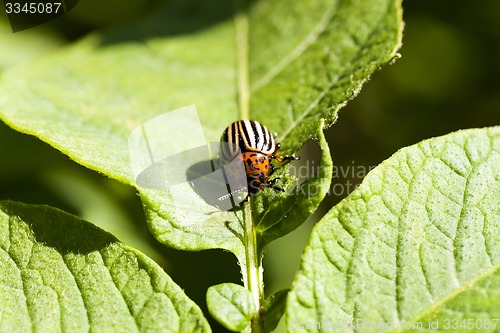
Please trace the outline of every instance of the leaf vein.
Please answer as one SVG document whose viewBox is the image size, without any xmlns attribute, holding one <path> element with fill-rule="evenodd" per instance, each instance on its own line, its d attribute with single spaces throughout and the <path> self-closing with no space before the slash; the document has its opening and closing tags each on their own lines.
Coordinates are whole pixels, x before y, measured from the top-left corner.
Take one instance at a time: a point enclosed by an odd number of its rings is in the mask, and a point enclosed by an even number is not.
<svg viewBox="0 0 500 333">
<path fill-rule="evenodd" d="M 291 133 L 294 128 L 298 126 L 301 121 L 317 106 L 334 86 L 338 83 L 340 78 L 345 76 L 347 71 L 347 66 L 340 72 L 331 78 L 330 82 L 310 104 L 296 119 L 280 136 L 281 142 Z M 359 43 L 360 49 L 362 49 L 365 44 L 378 30 L 378 28 L 382 21 L 384 15 L 381 15 L 378 22 L 374 24 L 370 32 L 367 36 L 364 41 Z M 361 55 L 359 51 L 351 57 L 348 61 L 346 61 L 347 64 L 352 63 L 359 59 Z M 331 107 L 331 111 L 333 112 L 338 110 L 347 103 L 347 100 L 337 105 Z M 361 81 L 357 87 L 352 90 L 354 91 L 359 90 L 362 83 Z"/>
<path fill-rule="evenodd" d="M 34 323 L 32 310 L 30 308 L 27 295 L 26 294 L 26 289 L 25 282 L 23 276 L 23 268 L 21 268 L 20 264 L 15 260 L 13 256 L 9 253 L 9 256 L 12 260 L 16 266 L 19 271 L 22 293 L 24 297 L 26 308 L 29 318 L 29 324 L 33 331 L 33 321 Z M 14 222 L 14 217 L 10 217 L 9 220 L 9 233 L 10 237 L 13 233 L 13 230 L 12 230 Z M 32 250 L 32 245 L 31 247 L 31 252 Z"/>
<path fill-rule="evenodd" d="M 456 226 L 455 236 L 453 240 L 453 244 L 454 252 L 453 250 L 454 264 L 454 270 L 457 282 L 460 287 L 461 283 L 458 273 L 460 271 L 459 266 L 459 246 L 458 241 L 459 239 L 458 234 L 460 229 L 464 228 L 463 224 L 465 220 L 466 208 L 467 201 L 469 197 L 470 193 L 470 184 L 471 176 L 476 172 L 479 165 L 481 164 L 482 160 L 476 162 L 474 163 L 470 157 L 471 163 L 471 168 L 465 178 L 466 182 L 465 181 L 464 192 L 462 199 L 461 210 L 459 216 Z M 468 147 L 467 146 L 469 140 L 468 137 L 465 141 L 464 147 Z M 483 160 L 485 160 L 491 155 L 491 149 L 488 154 Z M 470 153 L 467 153 L 468 158 Z"/>
<path fill-rule="evenodd" d="M 329 24 L 333 19 L 338 7 L 339 0 L 335 5 L 330 6 L 318 23 L 314 28 L 309 35 L 308 35 L 297 45 L 295 49 L 274 66 L 264 75 L 252 85 L 249 90 L 253 93 L 257 91 L 269 83 L 291 63 L 299 57 L 312 45 L 316 42 L 321 34 L 325 31 Z"/>
<path fill-rule="evenodd" d="M 431 289 L 431 283 L 428 270 L 426 269 L 425 260 L 423 257 L 423 246 L 422 242 L 419 246 L 419 253 L 418 257 L 420 262 L 419 267 L 421 268 L 423 276 L 424 276 L 425 283 L 425 287 L 427 291 L 429 294 L 431 301 L 433 302 L 435 298 L 434 294 Z"/>
<path fill-rule="evenodd" d="M 116 283 L 114 276 L 111 272 L 109 267 L 105 264 L 105 260 L 101 252 L 97 252 L 101 258 L 103 265 L 106 269 L 110 277 L 110 279 L 113 283 L 113 284 L 120 295 L 128 310 L 130 315 L 132 318 L 134 323 L 137 330 L 140 331 L 139 326 L 137 322 L 135 317 L 132 312 L 131 306 L 127 301 L 122 293 L 122 292 Z M 128 278 L 127 283 L 131 278 L 129 275 Z"/>
<path fill-rule="evenodd" d="M 398 228 L 396 244 L 396 248 L 395 263 L 396 267 L 395 290 L 396 312 L 397 317 L 397 321 L 401 321 L 402 311 L 402 304 L 403 300 L 400 289 L 403 284 L 403 278 L 401 273 L 404 260 L 402 256 L 404 244 L 404 231 L 405 227 L 404 222 L 408 211 L 408 207 L 412 197 L 415 192 L 414 189 L 415 183 L 418 173 L 413 171 L 411 179 L 409 182 L 409 192 L 407 198 L 403 202 L 400 214 L 399 213 L 397 217 L 398 221 Z M 423 166 L 425 165 L 426 161 L 422 160 L 418 167 L 418 170 L 423 170 Z"/>
<path fill-rule="evenodd" d="M 89 329 L 91 327 L 91 323 L 89 315 L 87 308 L 88 305 L 84 296 L 83 297 L 82 288 L 75 275 L 79 273 L 75 274 L 69 267 L 66 261 L 68 259 L 65 259 L 62 255 L 62 261 L 65 266 L 72 277 L 78 290 L 78 292 L 80 296 L 84 306 L 83 307 L 85 312 L 87 324 L 89 325 Z"/>
</svg>

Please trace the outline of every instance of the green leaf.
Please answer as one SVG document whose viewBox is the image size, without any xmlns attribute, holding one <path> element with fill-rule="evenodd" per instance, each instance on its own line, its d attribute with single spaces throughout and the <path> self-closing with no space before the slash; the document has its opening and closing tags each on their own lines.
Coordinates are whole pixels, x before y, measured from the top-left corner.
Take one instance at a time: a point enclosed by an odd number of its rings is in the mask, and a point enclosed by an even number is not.
<svg viewBox="0 0 500 333">
<path fill-rule="evenodd" d="M 223 325 L 230 330 L 238 332 L 243 330 L 250 325 L 250 321 L 256 311 L 252 296 L 250 292 L 242 286 L 231 283 L 225 283 L 212 286 L 207 290 L 207 306 L 212 316 Z"/>
<path fill-rule="evenodd" d="M 333 165 L 329 148 L 323 133 L 323 121 L 321 121 L 318 130 L 317 129 L 321 153 L 321 157 L 317 170 L 309 170 L 314 174 L 300 184 L 292 188 L 287 195 L 277 195 L 274 192 L 267 196 L 259 196 L 252 200 L 252 213 L 254 223 L 258 237 L 258 246 L 261 251 L 272 241 L 292 231 L 302 224 L 312 215 L 326 195 L 330 187 L 333 169 Z"/>
<path fill-rule="evenodd" d="M 73 331 L 123 331 L 210 332 L 209 327 L 200 310 L 166 274 L 158 265 L 141 253 L 120 243 L 116 238 L 91 224 L 54 208 L 3 201 L 0 205 L 0 273 L 1 278 L 0 297 L 0 330 L 4 332 L 11 331 L 33 331 L 50 332 Z"/>
<path fill-rule="evenodd" d="M 264 305 L 263 324 L 264 332 L 271 332 L 275 329 L 279 322 L 285 310 L 286 303 L 286 299 L 289 292 L 289 288 L 285 290 L 281 290 L 274 293 L 267 298 Z"/>
<path fill-rule="evenodd" d="M 318 0 L 293 2 L 283 0 L 256 2 L 249 12 L 248 19 L 249 24 L 250 94 L 250 115 L 254 118 L 265 122 L 272 128 L 278 131 L 283 142 L 283 152 L 288 153 L 296 151 L 315 134 L 321 119 L 326 119 L 327 128 L 336 120 L 338 110 L 357 93 L 370 74 L 381 66 L 394 58 L 400 46 L 402 33 L 401 3 L 397 0 L 375 0 L 361 1 L 339 0 L 330 1 Z"/>
<path fill-rule="evenodd" d="M 137 186 L 129 158 L 128 139 L 132 130 L 147 121 L 170 110 L 193 104 L 197 105 L 206 141 L 217 142 L 226 125 L 237 119 L 249 117 L 259 121 L 280 134 L 282 153 L 295 153 L 305 142 L 315 137 L 322 118 L 329 127 L 336 118 L 338 109 L 360 89 L 361 85 L 373 71 L 393 58 L 400 44 L 402 23 L 400 0 L 335 1 L 311 0 L 290 3 L 285 0 L 257 1 L 245 6 L 238 1 L 219 1 L 199 0 L 195 2 L 176 1 L 142 22 L 113 32 L 92 35 L 73 45 L 24 67 L 5 73 L 1 81 L 0 118 L 16 130 L 34 135 L 70 156 L 76 162 L 127 184 Z M 223 248 L 242 256 L 240 216 L 224 212 L 212 215 L 205 211 L 197 196 L 187 193 L 186 210 L 179 210 L 179 205 L 167 191 L 140 189 L 151 231 L 164 244 L 184 250 Z M 173 137 L 159 128 L 155 134 L 175 143 L 192 145 L 191 126 L 185 126 L 182 138 Z M 275 195 L 268 191 L 262 196 Z M 281 211 L 290 207 L 276 207 Z"/>
<path fill-rule="evenodd" d="M 361 186 L 329 212 L 315 227 L 302 258 L 301 270 L 294 282 L 287 304 L 287 325 L 290 332 L 320 332 L 324 331 L 351 332 L 355 330 L 362 332 L 404 332 L 417 331 L 418 324 L 427 330 L 437 319 L 440 331 L 446 331 L 446 321 L 469 319 L 485 326 L 485 320 L 491 320 L 487 332 L 495 331 L 491 319 L 500 318 L 500 209 L 500 126 L 491 128 L 467 130 L 428 140 L 399 151 L 368 174 Z M 480 331 L 479 326 L 467 329 L 459 328 L 453 331 Z"/>
</svg>

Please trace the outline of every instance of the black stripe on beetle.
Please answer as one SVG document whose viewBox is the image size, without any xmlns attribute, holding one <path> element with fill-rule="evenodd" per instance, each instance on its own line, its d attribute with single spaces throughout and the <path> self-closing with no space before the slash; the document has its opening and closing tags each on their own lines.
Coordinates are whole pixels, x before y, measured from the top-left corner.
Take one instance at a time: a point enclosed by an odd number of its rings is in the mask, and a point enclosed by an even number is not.
<svg viewBox="0 0 500 333">
<path fill-rule="evenodd" d="M 274 137 L 271 133 L 268 128 L 256 121 L 250 120 L 239 120 L 229 125 L 222 134 L 220 149 L 220 161 L 222 166 L 227 166 L 234 158 L 241 158 L 244 164 L 248 186 L 248 193 L 255 194 L 260 190 L 269 187 L 283 192 L 284 190 L 274 185 L 276 179 L 269 180 L 275 170 L 274 165 L 270 162 L 274 159 L 281 163 L 287 160 L 297 160 L 300 158 L 293 156 L 275 156 L 281 145 L 276 142 Z"/>
</svg>

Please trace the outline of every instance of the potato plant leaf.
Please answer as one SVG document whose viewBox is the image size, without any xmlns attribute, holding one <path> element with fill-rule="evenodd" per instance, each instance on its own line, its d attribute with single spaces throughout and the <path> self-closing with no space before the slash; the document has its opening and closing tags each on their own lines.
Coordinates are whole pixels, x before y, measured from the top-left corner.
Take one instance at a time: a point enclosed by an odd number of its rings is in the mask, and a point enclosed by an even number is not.
<svg viewBox="0 0 500 333">
<path fill-rule="evenodd" d="M 207 294 L 207 306 L 213 317 L 230 330 L 239 332 L 245 329 L 249 324 L 251 319 L 256 311 L 252 296 L 248 290 L 243 287 L 243 286 L 231 283 L 224 283 L 209 287 Z"/>
<path fill-rule="evenodd" d="M 286 300 L 289 290 L 289 289 L 278 291 L 270 295 L 266 300 L 264 305 L 263 324 L 263 329 L 266 333 L 274 331 L 284 313 L 286 304 Z"/>
<path fill-rule="evenodd" d="M 240 118 L 253 118 L 279 133 L 283 153 L 294 153 L 307 141 L 314 137 L 323 118 L 327 127 L 335 121 L 338 109 L 357 92 L 371 73 L 394 57 L 400 44 L 402 25 L 400 0 L 335 1 L 311 0 L 292 2 L 284 0 L 243 2 L 226 0 L 220 1 L 198 0 L 194 1 L 174 1 L 141 22 L 100 34 L 93 34 L 74 44 L 38 59 L 32 63 L 3 73 L 0 84 L 0 118 L 16 130 L 36 136 L 69 156 L 78 163 L 130 185 L 137 186 L 129 156 L 128 139 L 132 130 L 161 114 L 188 105 L 196 104 L 206 142 L 217 142 L 224 128 L 231 122 Z M 241 226 L 237 216 L 225 212 L 214 215 L 199 208 L 203 204 L 192 190 L 180 191 L 185 202 L 179 203 L 169 192 L 155 189 L 140 189 L 151 229 L 160 242 L 180 249 L 191 250 L 223 248 L 241 255 Z M 190 145 L 195 143 L 191 135 L 192 125 L 178 125 L 185 131 L 181 137 L 175 137 L 160 128 L 155 129 L 156 135 L 174 143 Z M 276 207 L 285 211 L 291 207 Z"/>
<path fill-rule="evenodd" d="M 257 233 L 259 250 L 263 251 L 266 245 L 272 241 L 292 231 L 303 223 L 312 215 L 327 193 L 331 184 L 333 165 L 329 148 L 323 133 L 323 122 L 322 120 L 316 134 L 318 135 L 321 154 L 318 170 L 310 170 L 312 174 L 310 177 L 298 184 L 292 185 L 288 183 L 289 192 L 284 195 L 275 191 L 267 196 L 257 196 L 253 202 L 252 211 L 255 228 Z"/>
<path fill-rule="evenodd" d="M 317 224 L 303 253 L 301 269 L 294 282 L 287 303 L 287 325 L 289 332 L 415 332 L 419 331 L 498 332 L 500 313 L 500 157 L 500 127 L 461 131 L 425 141 L 399 151 L 368 174 L 361 186 L 335 207 Z"/>
<path fill-rule="evenodd" d="M 36 206 L 6 201 L 1 201 L 0 206 L 0 318 L 0 332 L 34 331 L 41 332 L 59 332 L 118 331 L 137 332 L 141 331 L 184 332 L 210 332 L 210 328 L 201 311 L 165 273 L 158 265 L 141 253 L 124 245 L 111 235 L 89 223 L 71 215 L 47 206 Z"/>
</svg>

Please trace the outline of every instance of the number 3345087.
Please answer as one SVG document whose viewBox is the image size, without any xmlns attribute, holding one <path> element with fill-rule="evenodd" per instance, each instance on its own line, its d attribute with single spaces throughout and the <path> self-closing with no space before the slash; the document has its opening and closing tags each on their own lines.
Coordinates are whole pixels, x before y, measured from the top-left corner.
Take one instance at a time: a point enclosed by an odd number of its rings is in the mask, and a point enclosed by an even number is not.
<svg viewBox="0 0 500 333">
<path fill-rule="evenodd" d="M 36 14 L 36 13 L 40 14 L 45 13 L 49 14 L 54 13 L 58 13 L 62 3 L 11 3 L 7 2 L 6 5 L 6 13 L 9 14 L 13 13 L 16 14 L 22 13 L 31 14 Z"/>
</svg>

